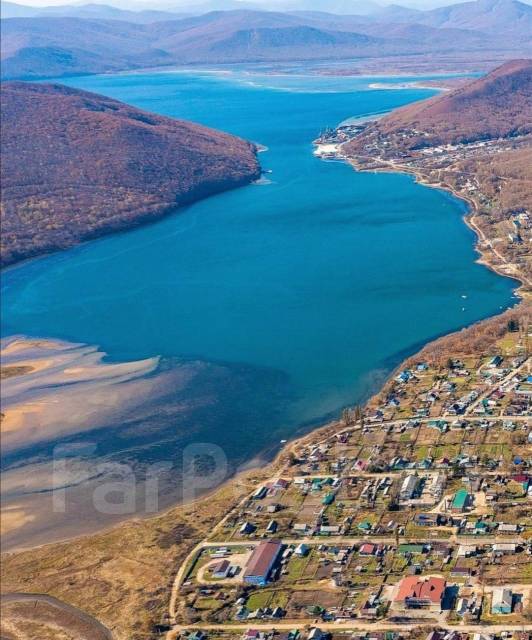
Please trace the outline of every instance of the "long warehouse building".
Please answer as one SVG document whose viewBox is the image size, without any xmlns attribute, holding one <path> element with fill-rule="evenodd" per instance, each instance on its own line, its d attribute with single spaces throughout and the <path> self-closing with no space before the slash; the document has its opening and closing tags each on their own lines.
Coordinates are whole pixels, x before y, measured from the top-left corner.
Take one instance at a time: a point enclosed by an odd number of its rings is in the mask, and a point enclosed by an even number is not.
<svg viewBox="0 0 532 640">
<path fill-rule="evenodd" d="M 267 584 L 270 573 L 280 555 L 282 548 L 282 543 L 278 540 L 270 540 L 259 543 L 253 551 L 248 561 L 244 574 L 244 581 L 248 583 L 263 586 Z"/>
</svg>

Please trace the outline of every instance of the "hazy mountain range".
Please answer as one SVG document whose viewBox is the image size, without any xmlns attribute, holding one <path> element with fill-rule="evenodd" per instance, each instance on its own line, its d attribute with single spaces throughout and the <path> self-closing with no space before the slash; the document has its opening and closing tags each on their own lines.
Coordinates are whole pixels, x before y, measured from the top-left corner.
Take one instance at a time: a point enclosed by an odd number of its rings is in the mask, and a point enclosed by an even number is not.
<svg viewBox="0 0 532 640">
<path fill-rule="evenodd" d="M 55 17 L 72 17 L 94 19 L 108 19 L 144 23 L 179 18 L 190 14 L 183 11 L 137 10 L 127 10 L 109 5 L 92 3 L 88 4 L 38 7 L 22 5 L 6 1 L 1 1 L 1 19 L 18 18 Z"/>
<path fill-rule="evenodd" d="M 7 0 L 0 3 L 3 18 L 20 17 L 68 16 L 73 17 L 90 17 L 104 19 L 125 19 L 141 22 L 162 19 L 177 15 L 198 15 L 213 11 L 245 10 L 280 11 L 320 11 L 330 13 L 350 15 L 372 15 L 399 5 L 387 0 L 155 0 L 108 0 L 108 4 L 100 0 L 89 3 L 80 0 L 48 6 L 45 0 L 41 0 L 42 6 L 29 6 Z M 401 0 L 403 5 L 400 9 L 410 8 L 413 13 L 420 9 L 426 10 L 457 3 L 461 0 Z M 522 0 L 528 4 L 532 4 L 532 0 Z"/>
<path fill-rule="evenodd" d="M 370 0 L 282 0 L 274 3 L 265 1 L 257 2 L 242 0 L 194 0 L 190 2 L 177 5 L 170 4 L 163 9 L 126 9 L 113 5 L 90 3 L 83 4 L 79 3 L 62 5 L 37 7 L 24 5 L 7 1 L 1 2 L 2 18 L 21 17 L 79 17 L 105 19 L 121 19 L 136 22 L 145 22 L 168 19 L 186 15 L 199 15 L 213 11 L 250 10 L 271 11 L 319 11 L 338 14 L 355 15 L 369 15 L 382 10 L 384 6 Z"/>
<path fill-rule="evenodd" d="M 92 73 L 180 64 L 312 60 L 331 60 L 394 56 L 446 55 L 458 51 L 467 59 L 468 52 L 480 53 L 498 60 L 527 56 L 531 54 L 532 7 L 517 0 L 477 0 L 428 11 L 419 11 L 394 5 L 376 9 L 369 15 L 341 15 L 316 11 L 277 12 L 252 10 L 219 11 L 186 17 L 160 12 L 130 12 L 102 5 L 82 5 L 66 9 L 48 8 L 45 16 L 9 18 L 2 20 L 2 75 L 8 78 L 49 77 L 67 74 Z M 63 11 L 72 11 L 74 15 L 58 15 Z"/>
</svg>

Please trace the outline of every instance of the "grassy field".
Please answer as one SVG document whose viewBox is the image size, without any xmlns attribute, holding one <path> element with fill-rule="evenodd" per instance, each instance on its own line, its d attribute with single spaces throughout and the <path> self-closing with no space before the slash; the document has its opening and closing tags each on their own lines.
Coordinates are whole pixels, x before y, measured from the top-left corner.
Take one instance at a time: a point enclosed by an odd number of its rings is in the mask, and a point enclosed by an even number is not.
<svg viewBox="0 0 532 640">
<path fill-rule="evenodd" d="M 116 640 L 145 640 L 153 635 L 154 625 L 162 621 L 167 610 L 171 585 L 177 568 L 191 550 L 238 500 L 255 485 L 257 474 L 251 473 L 240 478 L 199 503 L 175 508 L 160 516 L 144 520 L 132 521 L 102 533 L 3 556 L 1 578 L 2 592 L 34 592 L 50 594 L 95 616 L 112 631 Z M 14 606 L 5 606 L 2 611 L 2 632 L 7 632 L 14 615 Z M 69 638 L 66 631 L 61 635 L 54 635 L 42 622 L 38 637 Z M 38 619 L 20 625 L 28 637 L 32 637 Z"/>
</svg>

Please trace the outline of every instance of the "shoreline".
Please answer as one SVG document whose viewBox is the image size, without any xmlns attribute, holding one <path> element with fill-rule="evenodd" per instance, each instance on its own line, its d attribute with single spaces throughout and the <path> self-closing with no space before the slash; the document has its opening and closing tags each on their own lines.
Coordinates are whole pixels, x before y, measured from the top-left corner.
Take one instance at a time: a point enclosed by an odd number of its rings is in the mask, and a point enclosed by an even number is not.
<svg viewBox="0 0 532 640">
<path fill-rule="evenodd" d="M 68 543 L 78 540 L 87 540 L 94 536 L 108 534 L 121 528 L 136 524 L 153 522 L 194 505 L 206 504 L 216 496 L 234 488 L 236 493 L 239 484 L 267 479 L 273 474 L 280 473 L 286 468 L 288 458 L 293 450 L 301 447 L 315 440 L 327 439 L 335 430 L 345 427 L 340 413 L 337 418 L 310 429 L 307 433 L 288 439 L 279 449 L 271 460 L 260 459 L 260 455 L 249 461 L 246 468 L 237 470 L 218 485 L 207 490 L 204 494 L 189 500 L 181 500 L 163 509 L 155 514 L 151 513 L 130 515 L 106 526 L 100 527 L 93 531 L 65 536 L 37 544 L 15 546 L 0 553 L 0 557 L 7 557 L 44 548 Z M 521 295 L 519 303 L 500 312 L 482 319 L 474 323 L 434 338 L 423 344 L 418 350 L 406 357 L 390 372 L 378 390 L 369 397 L 362 407 L 368 404 L 378 397 L 393 378 L 395 374 L 403 368 L 406 363 L 432 344 L 446 339 L 472 327 L 489 322 L 508 311 L 521 305 L 524 299 Z"/>
<path fill-rule="evenodd" d="M 479 69 L 464 72 L 458 64 L 454 70 L 418 71 L 380 71 L 370 72 L 366 70 L 358 72 L 343 73 L 341 67 L 332 67 L 332 72 L 324 73 L 319 66 L 311 66 L 314 63 L 330 65 L 331 60 L 298 60 L 282 61 L 231 62 L 221 63 L 194 62 L 184 65 L 173 64 L 151 67 L 147 67 L 97 73 L 84 73 L 42 77 L 37 81 L 45 81 L 58 80 L 62 78 L 71 78 L 92 76 L 135 75 L 141 75 L 147 73 L 182 73 L 186 74 L 202 72 L 214 75 L 228 75 L 235 70 L 250 74 L 261 70 L 265 75 L 278 76 L 296 76 L 351 77 L 364 79 L 379 78 L 385 77 L 400 80 L 404 78 L 418 77 L 423 78 L 429 76 L 443 79 L 469 76 L 485 72 Z M 277 68 L 270 70 L 262 68 L 268 65 L 272 67 L 283 64 L 290 68 L 295 64 L 304 64 L 310 67 L 306 73 L 298 70 L 290 71 L 283 71 Z M 239 68 L 244 64 L 249 66 L 245 69 Z"/>
<path fill-rule="evenodd" d="M 431 90 L 443 92 L 451 90 L 450 88 L 442 85 L 432 85 L 422 84 L 422 81 L 411 81 L 413 82 L 397 83 L 399 82 L 387 83 L 372 83 L 368 85 L 370 89 L 387 91 L 388 90 L 394 91 L 398 90 L 419 89 Z"/>
<path fill-rule="evenodd" d="M 443 190 L 467 204 L 468 210 L 462 217 L 463 223 L 476 234 L 474 247 L 479 257 L 476 261 L 500 276 L 517 281 L 519 285 L 515 290 L 515 295 L 522 301 L 527 295 L 523 288 L 532 287 L 532 283 L 520 273 L 513 275 L 508 274 L 498 265 L 492 263 L 485 254 L 481 247 L 481 243 L 487 241 L 483 233 L 475 223 L 474 218 L 478 213 L 478 205 L 473 199 L 459 192 L 447 183 L 435 183 L 431 182 L 428 175 L 420 171 L 398 163 L 390 163 L 389 168 L 378 168 L 366 169 L 357 164 L 356 159 L 346 156 L 341 157 L 357 171 L 363 172 L 388 173 L 401 173 L 413 176 L 416 183 L 420 184 L 429 188 Z M 500 259 L 506 263 L 503 257 L 497 254 Z M 489 317 L 496 317 L 501 314 L 496 314 Z"/>
<path fill-rule="evenodd" d="M 130 232 L 142 227 L 155 224 L 172 215 L 177 215 L 196 203 L 230 191 L 252 185 L 263 176 L 264 172 L 258 160 L 259 154 L 268 151 L 267 147 L 253 142 L 247 141 L 253 148 L 253 153 L 255 157 L 257 168 L 255 172 L 242 177 L 236 182 L 228 184 L 224 180 L 217 184 L 207 185 L 205 193 L 190 193 L 185 195 L 180 202 L 156 206 L 147 213 L 142 213 L 137 217 L 122 224 L 105 226 L 97 230 L 93 235 L 75 240 L 66 246 L 60 247 L 49 247 L 42 251 L 22 257 L 6 263 L 0 263 L 0 273 L 5 273 L 31 263 L 37 260 L 47 258 L 58 254 L 62 254 L 95 241 L 117 234 Z M 200 187 L 197 191 L 201 191 Z"/>
<path fill-rule="evenodd" d="M 118 521 L 89 532 L 69 535 L 35 545 L 15 546 L 4 553 L 11 554 L 85 538 L 117 529 L 129 523 L 152 520 L 168 514 L 177 509 L 210 500 L 212 496 L 250 475 L 256 474 L 259 469 L 269 473 L 273 472 L 290 453 L 292 449 L 299 446 L 303 443 L 341 425 L 341 419 L 334 419 L 310 428 L 304 435 L 295 436 L 282 445 L 271 459 L 261 458 L 261 452 L 248 461 L 245 468 L 234 472 L 219 485 L 208 490 L 202 495 L 187 501 L 180 500 L 155 514 L 132 514 Z M 500 276 L 515 280 L 520 285 L 515 288 L 515 294 L 520 300 L 507 309 L 514 308 L 522 303 L 526 296 L 523 289 L 531 284 L 519 274 L 511 275 L 507 273 L 498 265 L 492 263 L 479 245 L 485 241 L 482 232 L 476 225 L 474 219 L 479 209 L 474 200 L 458 192 L 450 184 L 430 182 L 430 176 L 423 172 L 403 165 L 390 162 L 388 166 L 368 169 L 359 166 L 354 158 L 341 154 L 342 144 L 338 145 L 339 160 L 349 163 L 356 171 L 392 173 L 402 173 L 412 175 L 416 182 L 424 186 L 443 190 L 467 204 L 468 210 L 461 218 L 476 235 L 474 246 L 479 256 L 476 262 L 485 266 Z M 502 311 L 430 340 L 398 364 L 390 373 L 377 391 L 370 396 L 364 404 L 371 402 L 380 393 L 403 363 L 437 340 L 450 336 L 478 323 L 487 322 L 501 315 L 506 309 Z M 15 268 L 23 263 L 7 266 L 7 269 Z M 261 150 L 255 145 L 257 152 Z M 41 255 L 27 260 L 33 260 Z M 35 341 L 41 338 L 31 338 Z"/>
<path fill-rule="evenodd" d="M 311 428 L 308 432 L 287 440 L 270 460 L 262 459 L 260 452 L 250 461 L 245 469 L 237 470 L 219 485 L 210 489 L 200 496 L 191 500 L 177 502 L 154 514 L 135 514 L 93 531 L 60 537 L 40 544 L 16 546 L 1 553 L 9 555 L 73 541 L 112 531 L 136 522 L 148 521 L 167 516 L 174 511 L 209 500 L 219 492 L 222 492 L 256 474 L 260 469 L 264 473 L 270 474 L 281 465 L 293 449 L 342 425 L 341 418 L 337 418 Z M 462 216 L 462 220 L 476 235 L 475 249 L 479 255 L 477 262 L 485 266 L 500 276 L 513 279 L 520 284 L 514 291 L 519 300 L 511 309 L 521 305 L 525 297 L 522 290 L 527 284 L 517 276 L 510 276 L 488 260 L 479 246 L 482 239 L 480 232 L 471 220 L 477 210 L 476 203 L 471 199 L 455 191 L 450 184 L 433 184 L 426 174 L 397 163 L 392 166 L 372 169 L 365 169 L 358 166 L 355 159 L 345 156 L 339 160 L 349 163 L 356 171 L 370 171 L 388 173 L 405 173 L 413 176 L 418 183 L 424 186 L 443 190 L 468 204 L 468 211 Z M 370 396 L 364 404 L 368 403 L 378 396 L 393 377 L 395 372 L 401 368 L 405 361 L 409 359 L 434 342 L 448 337 L 477 324 L 487 322 L 499 316 L 508 309 L 504 309 L 500 312 L 435 338 L 422 345 L 417 351 L 403 360 L 392 370 L 378 390 Z M 39 338 L 27 338 L 36 342 Z"/>
<path fill-rule="evenodd" d="M 342 411 L 355 405 L 348 405 L 338 411 L 337 417 L 311 427 L 303 434 L 288 438 L 271 458 L 260 456 L 264 452 L 259 452 L 244 464 L 244 468 L 237 469 L 217 486 L 210 488 L 200 496 L 187 500 L 180 500 L 162 509 L 156 513 L 130 514 L 121 519 L 90 531 L 61 536 L 49 541 L 34 544 L 15 546 L 0 552 L 0 557 L 5 557 L 80 540 L 87 540 L 94 536 L 108 534 L 130 525 L 153 522 L 196 504 L 206 503 L 219 494 L 237 487 L 241 483 L 252 482 L 256 483 L 258 478 L 267 479 L 274 473 L 281 473 L 286 467 L 288 458 L 292 451 L 313 442 L 317 438 L 321 441 L 330 437 L 334 431 L 345 427 L 342 417 Z M 407 362 L 438 341 L 446 339 L 472 327 L 489 322 L 522 304 L 524 298 L 520 295 L 519 303 L 470 324 L 437 336 L 422 344 L 411 355 L 405 355 L 402 359 L 390 372 L 376 391 L 370 395 L 361 406 L 366 406 L 376 399 Z M 34 342 L 42 341 L 43 339 L 24 336 L 16 338 Z M 499 273 L 493 268 L 497 274 L 508 278 L 507 274 Z M 276 449 L 273 444 L 268 450 Z"/>
</svg>

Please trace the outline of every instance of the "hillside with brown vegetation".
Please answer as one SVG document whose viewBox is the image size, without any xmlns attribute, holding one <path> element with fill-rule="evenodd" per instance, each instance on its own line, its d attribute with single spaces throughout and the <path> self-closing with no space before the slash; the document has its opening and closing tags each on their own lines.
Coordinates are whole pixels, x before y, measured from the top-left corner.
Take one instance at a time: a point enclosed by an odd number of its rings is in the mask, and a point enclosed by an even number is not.
<svg viewBox="0 0 532 640">
<path fill-rule="evenodd" d="M 1 179 L 2 183 L 2 234 L 1 257 L 4 266 L 32 256 L 69 247 L 85 240 L 155 219 L 179 206 L 224 190 L 248 183 L 259 176 L 260 171 L 253 145 L 236 137 L 194 124 L 148 113 L 108 98 L 58 85 L 21 83 L 15 82 L 2 85 Z"/>
<path fill-rule="evenodd" d="M 499 272 L 521 281 L 523 294 L 532 288 L 532 262 L 530 258 L 532 235 L 532 66 L 532 60 L 514 60 L 500 66 L 485 76 L 448 93 L 404 108 L 368 125 L 366 129 L 343 146 L 343 150 L 358 169 L 410 172 L 424 183 L 451 191 L 468 202 L 470 209 L 467 220 L 478 236 L 478 246 L 483 261 Z"/>
<path fill-rule="evenodd" d="M 508 257 L 512 263 L 518 265 L 520 273 L 524 275 L 529 283 L 532 282 L 532 263 L 530 243 L 531 229 L 530 212 L 532 212 L 532 139 L 528 144 L 491 154 L 482 154 L 477 158 L 466 159 L 457 164 L 457 170 L 466 175 L 475 175 L 484 195 L 483 208 L 479 207 L 479 221 L 487 238 L 497 238 L 497 248 L 499 253 Z M 519 215 L 526 216 L 518 229 L 519 240 L 517 241 L 515 221 Z M 449 182 L 452 182 L 452 175 L 449 175 Z"/>
<path fill-rule="evenodd" d="M 504 64 L 487 75 L 453 91 L 430 100 L 419 102 L 396 111 L 376 124 L 376 129 L 383 134 L 397 138 L 396 144 L 406 149 L 413 149 L 441 144 L 454 144 L 500 137 L 507 138 L 532 133 L 532 59 L 510 61 Z M 359 147 L 364 143 L 365 135 L 353 142 L 353 147 Z"/>
</svg>

